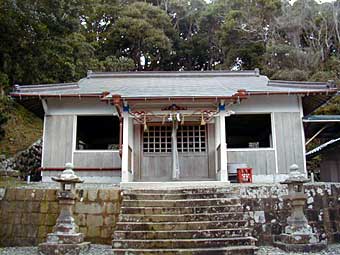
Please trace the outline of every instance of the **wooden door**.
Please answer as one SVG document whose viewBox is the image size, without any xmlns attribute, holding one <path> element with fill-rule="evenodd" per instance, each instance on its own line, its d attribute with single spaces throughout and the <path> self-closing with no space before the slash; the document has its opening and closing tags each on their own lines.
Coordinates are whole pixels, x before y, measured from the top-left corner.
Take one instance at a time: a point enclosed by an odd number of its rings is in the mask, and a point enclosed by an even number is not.
<svg viewBox="0 0 340 255">
<path fill-rule="evenodd" d="M 177 134 L 177 143 L 179 155 L 180 175 L 180 180 L 202 180 L 209 179 L 210 175 L 209 174 L 209 167 L 207 127 L 198 125 L 180 125 Z M 171 132 L 172 126 L 164 125 L 149 126 L 147 133 L 143 131 L 142 138 L 141 163 L 140 180 L 145 181 L 171 181 Z"/>
</svg>

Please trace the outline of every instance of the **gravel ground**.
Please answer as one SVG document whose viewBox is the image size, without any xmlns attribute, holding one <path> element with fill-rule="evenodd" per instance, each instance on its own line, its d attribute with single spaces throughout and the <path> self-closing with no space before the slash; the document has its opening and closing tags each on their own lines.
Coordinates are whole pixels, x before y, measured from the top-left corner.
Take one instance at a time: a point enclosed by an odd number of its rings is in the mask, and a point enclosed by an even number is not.
<svg viewBox="0 0 340 255">
<path fill-rule="evenodd" d="M 10 247 L 6 248 L 0 248 L 0 255 L 33 255 L 37 254 L 37 247 Z M 80 254 L 82 255 L 112 255 L 111 246 L 107 245 L 91 245 L 91 247 L 89 251 L 85 253 Z"/>
<path fill-rule="evenodd" d="M 321 252 L 315 253 L 288 253 L 276 248 L 268 246 L 259 248 L 258 255 L 340 255 L 340 244 L 335 244 L 337 245 L 331 244 L 333 245 L 329 245 L 327 249 Z M 37 254 L 37 247 L 11 247 L 7 248 L 0 248 L 0 255 L 28 255 Z M 112 255 L 111 246 L 105 245 L 92 245 L 90 250 L 87 252 L 80 255 Z"/>
<path fill-rule="evenodd" d="M 293 253 L 285 252 L 277 248 L 269 246 L 265 246 L 261 247 L 260 248 L 257 255 L 308 255 L 340 255 L 340 244 L 330 244 L 332 245 L 328 245 L 328 248 L 320 252 L 312 253 Z"/>
</svg>

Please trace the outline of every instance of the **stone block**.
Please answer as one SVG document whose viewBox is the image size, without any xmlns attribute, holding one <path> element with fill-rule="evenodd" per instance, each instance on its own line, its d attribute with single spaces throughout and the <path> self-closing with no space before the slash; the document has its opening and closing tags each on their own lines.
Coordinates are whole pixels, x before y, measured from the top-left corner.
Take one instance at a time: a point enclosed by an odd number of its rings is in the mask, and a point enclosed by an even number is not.
<svg viewBox="0 0 340 255">
<path fill-rule="evenodd" d="M 48 211 L 48 205 L 49 207 L 48 202 L 48 201 L 43 200 L 43 201 L 40 202 L 40 213 L 47 213 Z"/>
<path fill-rule="evenodd" d="M 120 199 L 120 190 L 118 189 L 112 189 L 108 190 L 109 192 L 109 200 L 112 201 L 119 201 Z"/>
<path fill-rule="evenodd" d="M 0 214 L 0 227 L 3 223 L 4 225 L 7 221 L 8 215 L 6 211 L 2 209 L 4 208 L 3 207 L 2 208 L 0 204 L 0 209 L 1 207 Z"/>
<path fill-rule="evenodd" d="M 40 202 L 36 201 L 27 201 L 27 212 L 32 213 L 36 213 L 40 212 Z"/>
<path fill-rule="evenodd" d="M 46 226 L 39 226 L 38 229 L 38 238 L 43 239 L 45 239 L 47 235 L 47 230 Z"/>
<path fill-rule="evenodd" d="M 87 231 L 87 235 L 85 236 L 90 237 L 100 237 L 101 231 L 100 227 L 88 226 Z"/>
<path fill-rule="evenodd" d="M 8 208 L 7 207 L 8 212 L 18 212 L 16 211 L 22 212 L 24 211 L 24 207 L 23 206 L 19 206 L 23 204 L 24 203 L 14 201 L 12 202 L 10 202 Z"/>
<path fill-rule="evenodd" d="M 24 189 L 14 189 L 16 190 L 15 195 L 15 200 L 18 201 L 22 201 L 26 200 L 26 193 L 25 195 L 26 190 Z"/>
<path fill-rule="evenodd" d="M 18 237 L 20 237 L 25 236 L 26 232 L 26 228 L 24 227 L 27 225 L 23 225 L 17 224 L 19 225 L 13 225 L 13 236 Z"/>
<path fill-rule="evenodd" d="M 76 203 L 75 208 L 75 213 L 80 214 L 100 214 L 104 211 L 102 206 L 98 204 L 94 203 L 88 204 L 80 203 Z"/>
<path fill-rule="evenodd" d="M 12 236 L 13 226 L 13 224 L 2 224 L 0 228 L 0 236 L 6 237 L 8 239 Z"/>
<path fill-rule="evenodd" d="M 44 196 L 45 194 L 43 189 L 27 189 L 26 192 L 26 200 L 29 200 L 40 201 L 44 199 Z"/>
<path fill-rule="evenodd" d="M 12 219 L 12 223 L 15 225 L 20 225 L 22 222 L 22 216 L 24 216 L 20 213 L 15 213 L 11 214 Z"/>
<path fill-rule="evenodd" d="M 96 189 L 89 189 L 87 192 L 87 200 L 93 202 L 93 201 L 97 201 L 98 190 Z"/>
<path fill-rule="evenodd" d="M 102 226 L 101 231 L 100 237 L 106 239 L 106 238 L 110 238 L 110 240 L 113 233 L 112 228 L 110 227 L 103 227 Z"/>
<path fill-rule="evenodd" d="M 54 214 L 48 213 L 50 214 L 46 214 L 46 225 L 49 226 L 54 226 L 56 224 L 56 220 L 58 216 L 58 214 Z"/>
<path fill-rule="evenodd" d="M 102 216 L 92 215 L 87 215 L 87 220 L 86 218 L 87 224 L 87 226 L 90 227 L 98 227 L 103 225 L 103 218 Z"/>
<path fill-rule="evenodd" d="M 46 226 L 46 222 L 47 214 L 40 213 L 39 216 L 39 221 L 38 225 L 45 226 Z"/>
<path fill-rule="evenodd" d="M 82 226 L 86 226 L 86 215 L 84 214 L 77 214 L 79 215 L 75 215 L 75 219 L 76 223 L 79 227 Z"/>
<path fill-rule="evenodd" d="M 99 189 L 99 199 L 102 201 L 110 201 L 110 190 L 105 189 L 101 189 L 100 191 Z"/>
<path fill-rule="evenodd" d="M 58 202 L 50 201 L 48 204 L 48 212 L 51 213 L 59 213 L 59 204 Z"/>
<path fill-rule="evenodd" d="M 27 225 L 27 237 L 32 238 L 36 238 L 38 234 L 38 226 L 34 225 Z"/>
<path fill-rule="evenodd" d="M 48 189 L 46 190 L 45 191 L 45 199 L 48 201 L 57 201 L 57 197 L 56 194 L 57 190 L 52 189 Z"/>
<path fill-rule="evenodd" d="M 115 214 L 119 213 L 120 207 L 119 209 L 119 204 L 116 202 L 108 202 L 110 203 L 105 203 L 105 210 L 107 214 Z"/>
<path fill-rule="evenodd" d="M 27 225 L 31 223 L 31 218 L 32 220 L 31 214 L 25 213 L 24 213 L 21 218 L 21 223 L 25 225 Z"/>
<path fill-rule="evenodd" d="M 79 233 L 83 233 L 85 237 L 86 235 L 87 237 L 87 227 L 85 226 L 81 226 L 83 227 L 79 227 Z"/>
<path fill-rule="evenodd" d="M 115 221 L 115 217 L 113 216 L 106 216 L 108 217 L 104 217 L 104 226 L 109 226 L 113 227 L 113 225 Z"/>
<path fill-rule="evenodd" d="M 16 189 L 12 189 L 10 188 L 6 190 L 5 199 L 5 200 L 10 201 L 14 201 L 15 199 Z"/>
</svg>

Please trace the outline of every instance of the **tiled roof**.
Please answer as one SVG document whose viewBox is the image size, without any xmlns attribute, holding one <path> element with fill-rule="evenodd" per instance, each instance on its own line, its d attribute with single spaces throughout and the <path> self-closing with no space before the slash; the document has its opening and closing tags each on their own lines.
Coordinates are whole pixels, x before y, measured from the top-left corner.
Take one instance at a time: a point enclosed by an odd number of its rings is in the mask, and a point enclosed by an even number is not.
<svg viewBox="0 0 340 255">
<path fill-rule="evenodd" d="M 125 98 L 142 98 L 165 97 L 228 97 L 234 95 L 239 90 L 245 90 L 249 93 L 291 93 L 322 92 L 335 90 L 335 87 L 330 83 L 318 83 L 278 81 L 271 81 L 265 76 L 259 74 L 258 70 L 253 71 L 240 71 L 236 72 L 228 71 L 181 72 L 139 72 L 117 73 L 97 73 L 89 72 L 87 77 L 82 79 L 76 83 L 21 86 L 17 85 L 12 95 L 17 96 L 40 96 L 87 95 L 99 95 L 105 92 L 110 92 L 109 97 L 114 94 L 118 94 Z"/>
</svg>

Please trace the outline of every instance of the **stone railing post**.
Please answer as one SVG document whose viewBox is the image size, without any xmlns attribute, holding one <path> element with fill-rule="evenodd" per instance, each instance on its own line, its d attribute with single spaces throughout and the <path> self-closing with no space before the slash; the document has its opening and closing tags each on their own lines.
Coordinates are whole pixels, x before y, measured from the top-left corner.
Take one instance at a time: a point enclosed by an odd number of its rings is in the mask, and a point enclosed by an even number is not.
<svg viewBox="0 0 340 255">
<path fill-rule="evenodd" d="M 294 164 L 290 167 L 290 171 L 289 178 L 280 183 L 288 185 L 288 194 L 285 198 L 290 201 L 292 209 L 291 214 L 287 219 L 287 225 L 285 228 L 284 233 L 278 236 L 274 242 L 274 245 L 286 251 L 293 252 L 302 252 L 319 251 L 325 248 L 326 244 L 320 242 L 318 237 L 313 231 L 312 227 L 308 223 L 308 221 L 303 211 L 307 200 L 307 196 L 304 192 L 304 183 L 309 182 L 305 175 L 299 172 L 298 166 Z"/>
<path fill-rule="evenodd" d="M 52 179 L 60 184 L 60 189 L 58 192 L 58 197 L 60 208 L 60 214 L 53 229 L 53 233 L 48 234 L 47 241 L 39 245 L 38 253 L 42 255 L 78 255 L 82 251 L 87 251 L 90 247 L 90 242 L 84 242 L 84 234 L 76 232 L 78 228 L 73 217 L 73 207 L 77 198 L 76 191 L 76 184 L 84 182 L 77 176 L 76 176 L 73 170 L 73 166 L 71 163 L 67 163 L 63 172 L 57 177 L 52 177 Z"/>
</svg>

